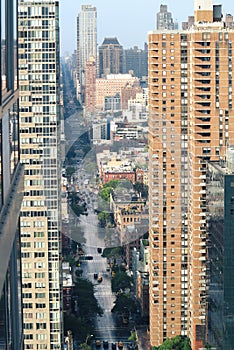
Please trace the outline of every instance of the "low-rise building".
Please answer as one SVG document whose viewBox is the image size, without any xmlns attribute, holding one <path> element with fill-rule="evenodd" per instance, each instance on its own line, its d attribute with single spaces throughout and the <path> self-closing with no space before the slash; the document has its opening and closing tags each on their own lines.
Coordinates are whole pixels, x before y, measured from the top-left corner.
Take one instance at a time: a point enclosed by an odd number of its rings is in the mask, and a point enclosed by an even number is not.
<svg viewBox="0 0 234 350">
<path fill-rule="evenodd" d="M 104 110 L 105 104 L 105 98 L 109 96 L 115 96 L 117 93 L 121 94 L 121 92 L 122 88 L 128 84 L 133 84 L 139 80 L 138 78 L 134 77 L 130 74 L 108 74 L 106 78 L 102 78 L 96 79 L 96 108 L 99 110 Z"/>
</svg>

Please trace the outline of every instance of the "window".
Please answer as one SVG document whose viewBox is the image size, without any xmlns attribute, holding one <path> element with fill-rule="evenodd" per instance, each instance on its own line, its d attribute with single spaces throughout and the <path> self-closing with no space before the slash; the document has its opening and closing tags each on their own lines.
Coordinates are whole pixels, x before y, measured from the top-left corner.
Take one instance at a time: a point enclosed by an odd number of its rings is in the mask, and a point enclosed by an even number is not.
<svg viewBox="0 0 234 350">
<path fill-rule="evenodd" d="M 24 323 L 23 326 L 24 329 L 29 329 L 27 330 L 32 329 L 33 329 L 33 324 L 31 323 Z"/>
<path fill-rule="evenodd" d="M 37 252 L 39 253 L 34 253 L 34 257 L 36 258 L 40 258 L 45 257 L 45 253 L 43 252 Z"/>
<path fill-rule="evenodd" d="M 41 299 L 45 298 L 45 293 L 36 293 L 35 296 L 37 298 L 43 298 Z"/>
<path fill-rule="evenodd" d="M 45 263 L 41 262 L 36 262 L 35 264 L 34 262 L 34 267 L 37 268 L 45 268 Z"/>
<path fill-rule="evenodd" d="M 37 238 L 35 237 L 40 238 L 41 238 L 45 236 L 44 232 L 34 232 L 34 237 Z"/>
<path fill-rule="evenodd" d="M 33 335 L 31 334 L 24 334 L 24 339 L 29 340 L 33 340 Z"/>
<path fill-rule="evenodd" d="M 34 248 L 45 248 L 45 242 L 34 242 Z"/>
<path fill-rule="evenodd" d="M 45 273 L 43 272 L 39 272 L 41 273 L 35 273 L 35 278 L 44 278 L 45 277 Z"/>
</svg>

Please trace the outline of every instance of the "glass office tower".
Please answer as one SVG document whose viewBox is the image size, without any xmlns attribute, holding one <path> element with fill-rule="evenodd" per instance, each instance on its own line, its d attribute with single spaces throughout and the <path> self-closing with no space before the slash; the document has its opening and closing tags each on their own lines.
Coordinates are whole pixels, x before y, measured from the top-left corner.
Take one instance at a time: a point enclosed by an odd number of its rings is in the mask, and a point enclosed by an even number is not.
<svg viewBox="0 0 234 350">
<path fill-rule="evenodd" d="M 1 87 L 0 94 L 0 349 L 23 350 L 23 341 L 21 303 L 21 275 L 20 256 L 19 233 L 19 220 L 20 208 L 23 196 L 23 170 L 19 163 L 19 146 L 18 101 L 17 64 L 16 38 L 16 30 L 17 26 L 16 17 L 16 1 L 10 0 L 6 1 L 0 0 L 0 12 L 1 16 L 0 25 L 0 38 L 1 42 L 0 61 L 1 74 L 0 75 L 0 83 Z"/>
<path fill-rule="evenodd" d="M 52 0 L 19 0 L 18 21 L 19 76 L 21 160 L 25 167 L 24 197 L 21 210 L 21 236 L 22 258 L 23 312 L 25 349 L 61 349 L 63 337 L 62 320 L 61 257 L 60 202 L 59 198 L 60 156 L 59 150 L 60 138 L 60 79 L 59 44 L 59 2 Z"/>
<path fill-rule="evenodd" d="M 234 330 L 234 300 L 233 296 L 234 284 L 234 243 L 233 239 L 234 229 L 233 225 L 234 207 L 234 149 L 229 148 L 228 151 L 232 157 L 231 162 L 212 162 L 208 165 L 207 188 L 207 206 L 209 239 L 208 243 L 209 271 L 208 310 L 208 331 L 209 343 L 213 345 L 218 349 L 223 350 L 229 350 L 233 349 L 234 337 L 233 328 Z"/>
</svg>

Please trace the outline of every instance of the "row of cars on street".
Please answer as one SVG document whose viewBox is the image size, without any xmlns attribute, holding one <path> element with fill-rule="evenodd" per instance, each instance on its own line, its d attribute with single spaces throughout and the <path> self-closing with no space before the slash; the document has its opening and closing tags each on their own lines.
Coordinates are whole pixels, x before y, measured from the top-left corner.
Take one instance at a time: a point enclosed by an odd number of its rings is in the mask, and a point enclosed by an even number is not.
<svg viewBox="0 0 234 350">
<path fill-rule="evenodd" d="M 106 349 L 110 348 L 109 347 L 109 344 L 107 340 L 103 340 L 103 342 L 101 343 L 101 341 L 100 340 L 96 340 L 96 342 L 95 343 L 97 348 L 101 347 L 101 345 L 102 343 L 103 344 L 103 348 Z M 116 350 L 117 348 L 119 349 L 123 349 L 124 345 L 122 341 L 117 342 L 119 343 L 111 343 L 111 348 L 112 350 Z"/>
</svg>

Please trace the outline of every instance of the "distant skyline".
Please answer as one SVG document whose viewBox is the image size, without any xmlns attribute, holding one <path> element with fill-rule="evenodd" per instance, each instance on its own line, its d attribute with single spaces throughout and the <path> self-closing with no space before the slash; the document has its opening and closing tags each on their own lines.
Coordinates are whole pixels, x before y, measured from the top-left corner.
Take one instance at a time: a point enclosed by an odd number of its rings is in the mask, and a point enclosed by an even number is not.
<svg viewBox="0 0 234 350">
<path fill-rule="evenodd" d="M 156 15 L 160 8 L 160 4 L 168 5 L 168 11 L 172 13 L 173 19 L 179 23 L 180 30 L 182 21 L 187 21 L 188 16 L 193 15 L 194 11 L 194 0 L 173 0 L 162 1 L 154 0 L 117 0 L 119 1 L 107 0 L 77 1 L 78 0 L 60 0 L 60 24 L 61 46 L 61 56 L 67 51 L 70 55 L 76 48 L 76 24 L 77 16 L 81 9 L 81 5 L 90 4 L 97 7 L 97 39 L 98 45 L 101 45 L 105 37 L 117 37 L 121 45 L 125 48 L 136 46 L 143 48 L 145 42 L 147 42 L 147 35 L 149 31 L 156 29 Z M 223 14 L 230 13 L 234 16 L 234 2 L 230 0 L 225 0 L 221 1 L 213 0 L 213 4 L 222 4 Z"/>
</svg>

